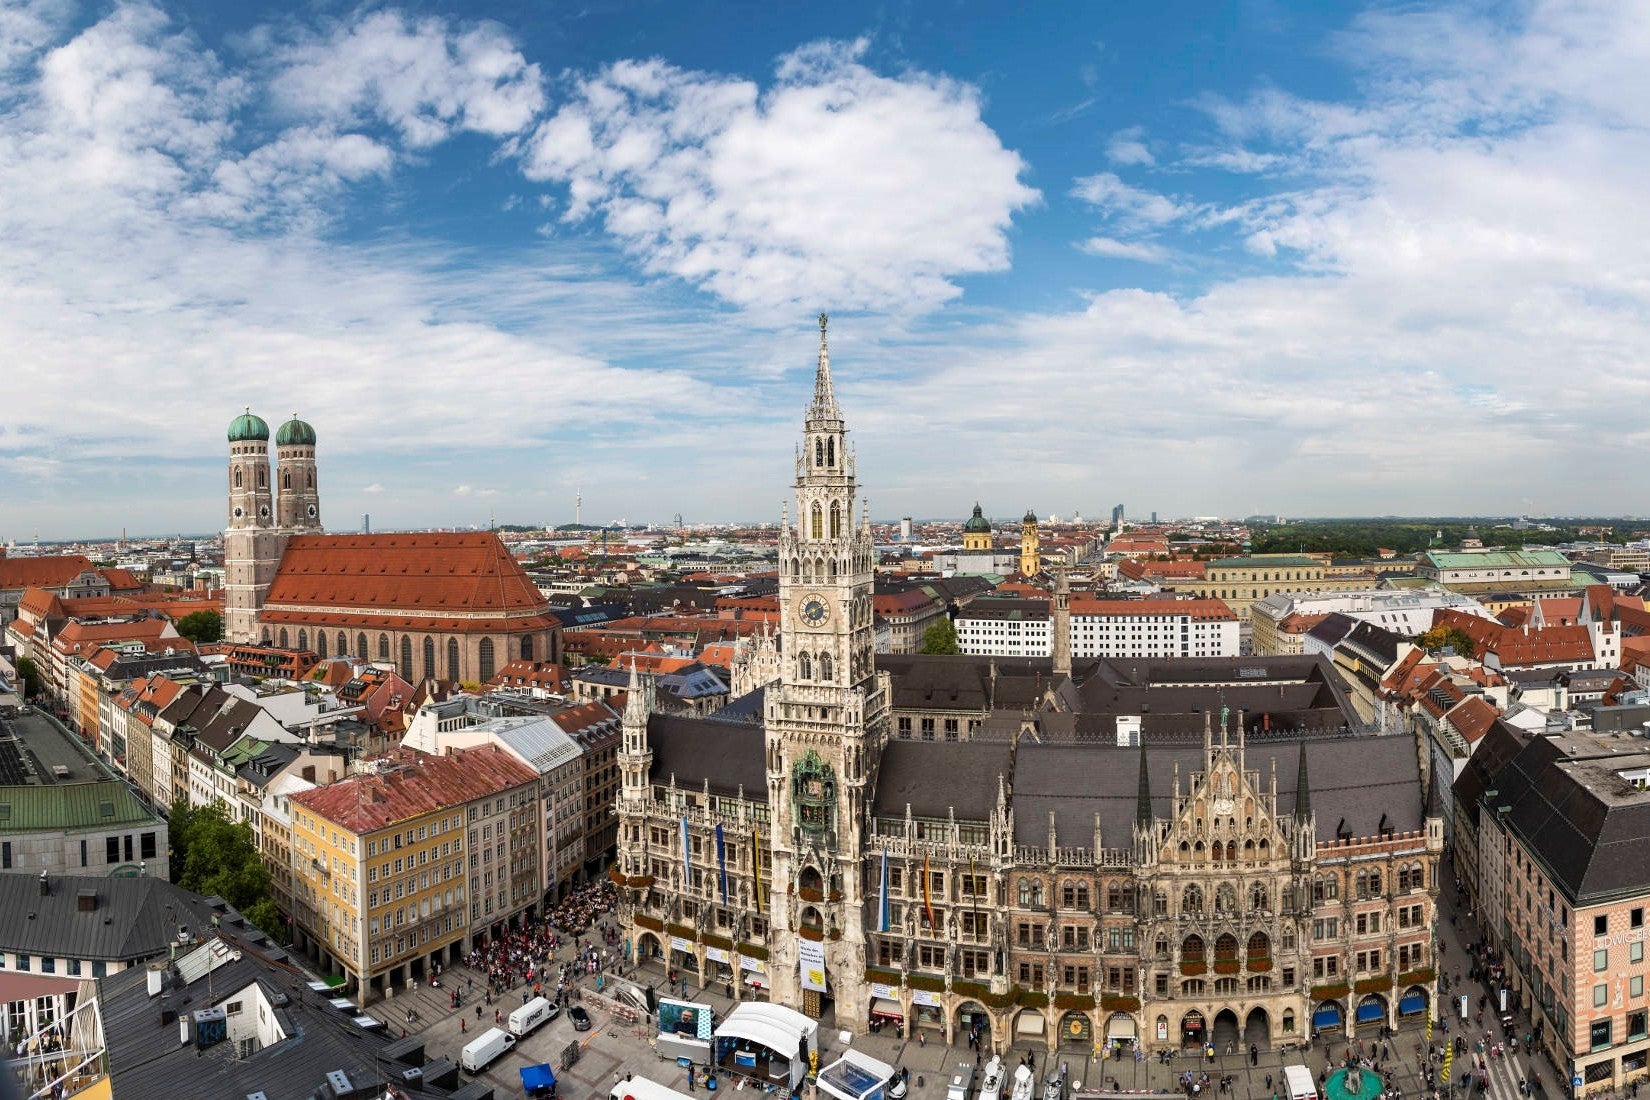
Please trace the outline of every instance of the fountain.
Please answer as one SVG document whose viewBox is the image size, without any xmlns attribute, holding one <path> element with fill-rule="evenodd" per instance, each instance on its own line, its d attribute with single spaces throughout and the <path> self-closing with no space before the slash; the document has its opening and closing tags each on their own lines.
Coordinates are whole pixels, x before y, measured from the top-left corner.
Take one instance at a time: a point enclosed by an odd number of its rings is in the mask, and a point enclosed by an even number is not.
<svg viewBox="0 0 1650 1100">
<path fill-rule="evenodd" d="M 1334 1071 L 1327 1079 L 1325 1090 L 1326 1100 L 1370 1100 L 1382 1092 L 1384 1085 L 1382 1078 L 1374 1071 L 1354 1065 Z"/>
</svg>

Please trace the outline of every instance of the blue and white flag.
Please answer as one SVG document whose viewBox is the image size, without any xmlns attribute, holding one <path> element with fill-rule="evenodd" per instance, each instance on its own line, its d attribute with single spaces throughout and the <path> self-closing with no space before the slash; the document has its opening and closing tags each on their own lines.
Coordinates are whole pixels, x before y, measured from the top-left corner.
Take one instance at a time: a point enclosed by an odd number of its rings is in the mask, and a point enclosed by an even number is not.
<svg viewBox="0 0 1650 1100">
<path fill-rule="evenodd" d="M 719 823 L 715 827 L 715 839 L 718 864 L 721 901 L 725 908 L 728 904 L 728 883 L 725 842 L 723 825 Z"/>
<path fill-rule="evenodd" d="M 887 932 L 889 924 L 889 885 L 888 854 L 885 848 L 882 857 L 878 928 L 878 932 Z"/>
<path fill-rule="evenodd" d="M 684 814 L 680 819 L 680 836 L 683 855 L 683 884 L 685 888 L 692 888 L 692 879 L 691 850 L 688 819 Z"/>
</svg>

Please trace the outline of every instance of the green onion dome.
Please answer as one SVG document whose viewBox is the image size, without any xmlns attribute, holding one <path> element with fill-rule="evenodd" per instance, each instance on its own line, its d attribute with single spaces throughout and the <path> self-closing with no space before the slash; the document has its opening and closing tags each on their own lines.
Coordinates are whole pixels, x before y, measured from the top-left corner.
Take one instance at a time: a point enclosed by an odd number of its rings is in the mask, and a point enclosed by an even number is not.
<svg viewBox="0 0 1650 1100">
<path fill-rule="evenodd" d="M 227 435 L 230 443 L 248 441 L 268 441 L 270 432 L 267 424 L 262 418 L 250 413 L 249 409 L 241 415 L 235 418 L 230 424 Z"/>
</svg>

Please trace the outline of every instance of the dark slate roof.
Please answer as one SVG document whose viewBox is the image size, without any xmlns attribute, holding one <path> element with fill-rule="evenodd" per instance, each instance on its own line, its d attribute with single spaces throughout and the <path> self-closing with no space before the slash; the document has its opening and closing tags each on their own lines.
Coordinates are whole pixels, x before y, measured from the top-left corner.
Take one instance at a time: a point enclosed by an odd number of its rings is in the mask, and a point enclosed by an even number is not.
<svg viewBox="0 0 1650 1100">
<path fill-rule="evenodd" d="M 1398 651 L 1404 640 L 1401 636 L 1376 624 L 1359 620 L 1343 640 L 1342 644 L 1368 656 L 1385 667 L 1390 667 L 1398 658 Z"/>
<path fill-rule="evenodd" d="M 762 725 L 765 721 L 765 687 L 759 687 L 731 701 L 724 706 L 706 716 L 708 720 Z"/>
<path fill-rule="evenodd" d="M 1531 739 L 1524 731 L 1498 718 L 1474 747 L 1462 771 L 1451 786 L 1458 814 L 1464 812 L 1475 826 L 1478 821 L 1482 797 L 1486 791 L 1495 788 L 1497 775 L 1524 749 Z"/>
<path fill-rule="evenodd" d="M 385 1031 L 365 1032 L 306 985 L 310 977 L 292 966 L 259 935 L 242 937 L 238 930 L 189 950 L 223 949 L 222 961 L 206 978 L 204 966 L 190 966 L 195 979 L 187 984 L 175 974 L 168 974 L 164 1001 L 147 993 L 147 967 L 136 967 L 99 980 L 99 999 L 110 1069 L 122 1100 L 172 1100 L 181 1095 L 240 1099 L 258 1091 L 269 1100 L 309 1100 L 323 1094 L 329 1071 L 342 1070 L 354 1086 L 399 1079 L 408 1066 L 384 1055 L 391 1041 Z M 163 1007 L 184 1013 L 227 1002 L 255 984 L 260 986 L 287 1038 L 241 1059 L 236 1057 L 236 1043 L 225 1041 L 198 1051 L 193 1044 L 178 1045 L 178 1022 L 160 1022 Z M 451 1091 L 425 1084 L 419 1096 L 451 1097 Z M 195 960 L 183 953 L 185 964 Z"/>
<path fill-rule="evenodd" d="M 1650 795 L 1619 776 L 1619 770 L 1650 765 L 1650 751 L 1639 743 L 1624 751 L 1613 751 L 1609 742 L 1575 738 L 1536 737 L 1493 776 L 1494 808 L 1507 807 L 1501 821 L 1546 868 L 1572 904 L 1579 905 L 1642 892 L 1650 882 Z"/>
<path fill-rule="evenodd" d="M 1307 636 L 1331 647 L 1338 644 L 1351 631 L 1358 621 L 1342 613 L 1329 613 L 1319 622 L 1307 631 Z"/>
<path fill-rule="evenodd" d="M 913 816 L 944 819 L 954 810 L 958 819 L 977 822 L 987 821 L 996 803 L 999 776 L 1009 779 L 1013 764 L 1013 746 L 1004 742 L 931 742 L 895 740 L 887 744 L 880 761 L 873 804 L 877 816 L 903 817 L 908 803 Z"/>
<path fill-rule="evenodd" d="M 1201 739 L 1205 712 L 1219 715 L 1224 706 L 1235 716 L 1242 709 L 1252 734 L 1264 728 L 1268 736 L 1299 729 L 1322 730 L 1358 726 L 1361 721 L 1346 698 L 1340 677 L 1325 655 L 1223 657 L 1219 658 L 1109 658 L 1092 663 L 1079 681 L 1060 687 L 1060 707 L 1078 715 L 1077 737 L 1114 743 L 1117 715 L 1139 715 L 1147 740 L 1179 736 Z"/>
<path fill-rule="evenodd" d="M 49 895 L 40 894 L 40 875 L 9 873 L 0 875 L 0 951 L 85 960 L 133 962 L 165 953 L 182 926 L 195 933 L 211 927 L 213 917 L 238 920 L 240 915 L 218 898 L 208 899 L 158 878 L 50 876 L 47 880 Z M 81 893 L 94 894 L 95 909 L 79 911 Z"/>
<path fill-rule="evenodd" d="M 956 710 L 1017 709 L 1037 703 L 1042 697 L 1052 677 L 1052 659 L 964 655 L 876 654 L 876 668 L 890 673 L 894 709 L 925 710 Z"/>
<path fill-rule="evenodd" d="M 1123 847 L 1131 833 L 1138 795 L 1139 749 L 1101 744 L 1024 743 L 1019 747 L 1014 777 L 1015 843 L 1040 846 L 1048 844 L 1048 812 L 1053 810 L 1059 844 L 1086 847 L 1092 844 L 1095 812 L 1099 812 L 1105 847 Z M 1334 842 L 1339 831 L 1362 837 L 1377 835 L 1382 823 L 1397 831 L 1421 829 L 1423 821 L 1422 789 L 1413 740 L 1405 736 L 1306 739 L 1311 787 L 1310 795 L 1319 842 Z M 1249 743 L 1244 764 L 1267 784 L 1276 761 L 1279 815 L 1294 813 L 1300 740 Z M 1172 811 L 1173 766 L 1178 762 L 1184 789 L 1190 773 L 1204 769 L 1202 745 L 1178 747 L 1147 745 L 1154 816 L 1166 819 Z"/>
<path fill-rule="evenodd" d="M 702 790 L 707 780 L 713 794 L 735 796 L 742 785 L 747 800 L 766 801 L 765 734 L 759 725 L 655 714 L 648 721 L 648 743 L 654 757 L 650 779 L 655 783 L 669 783 L 673 775 L 677 786 L 690 790 Z"/>
</svg>

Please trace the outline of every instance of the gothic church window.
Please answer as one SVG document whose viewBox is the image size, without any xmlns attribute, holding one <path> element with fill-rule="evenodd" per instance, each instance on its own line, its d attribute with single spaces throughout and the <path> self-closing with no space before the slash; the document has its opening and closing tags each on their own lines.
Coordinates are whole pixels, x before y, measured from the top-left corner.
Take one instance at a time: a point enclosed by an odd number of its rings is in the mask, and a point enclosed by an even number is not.
<svg viewBox="0 0 1650 1100">
<path fill-rule="evenodd" d="M 812 679 L 812 661 L 810 655 L 806 652 L 799 653 L 799 678 L 805 680 Z"/>
<path fill-rule="evenodd" d="M 494 664 L 495 660 L 494 645 L 491 638 L 483 638 L 480 643 L 479 650 L 479 679 L 481 683 L 487 683 L 493 678 L 495 670 Z"/>
<path fill-rule="evenodd" d="M 257 471 L 257 484 L 258 488 L 264 488 L 266 485 L 267 471 L 261 467 Z"/>
<path fill-rule="evenodd" d="M 233 484 L 236 489 L 242 488 L 243 484 L 243 477 L 242 472 L 239 468 L 235 468 L 233 475 Z"/>
<path fill-rule="evenodd" d="M 841 531 L 841 512 L 839 502 L 833 502 L 830 511 L 830 537 L 834 539 L 840 537 Z M 832 573 L 835 574 L 835 564 L 833 559 L 832 566 Z"/>
<path fill-rule="evenodd" d="M 819 661 L 820 665 L 820 679 L 828 681 L 832 680 L 832 660 L 829 652 L 821 652 Z"/>
<path fill-rule="evenodd" d="M 291 489 L 291 476 L 290 471 L 282 470 L 282 489 L 287 490 Z"/>
<path fill-rule="evenodd" d="M 401 677 L 410 681 L 413 677 L 413 652 L 410 638 L 404 636 L 400 642 L 400 657 L 398 671 Z"/>
<path fill-rule="evenodd" d="M 282 628 L 279 633 L 279 647 L 283 649 L 288 648 L 289 644 L 288 635 L 286 629 Z"/>
<path fill-rule="evenodd" d="M 520 656 L 523 661 L 532 661 L 534 658 L 534 651 L 533 638 L 529 635 L 521 637 L 520 644 Z"/>
<path fill-rule="evenodd" d="M 369 651 L 367 639 L 365 633 L 358 633 L 356 641 L 357 643 L 356 655 L 363 660 L 367 660 Z"/>
<path fill-rule="evenodd" d="M 1037 879 L 1023 878 L 1019 880 L 1018 897 L 1020 908 L 1036 908 L 1042 906 L 1042 885 Z"/>
<path fill-rule="evenodd" d="M 1183 897 L 1182 911 L 1188 913 L 1201 913 L 1203 909 L 1203 891 L 1196 885 L 1189 885 L 1184 892 Z"/>
<path fill-rule="evenodd" d="M 308 650 L 308 642 L 307 631 L 301 628 L 298 632 L 297 637 L 297 648 L 300 650 Z"/>
<path fill-rule="evenodd" d="M 311 468 L 307 473 L 307 488 L 313 490 L 315 487 L 315 471 Z"/>
<path fill-rule="evenodd" d="M 459 670 L 460 660 L 458 643 L 456 638 L 449 638 L 447 642 L 447 678 L 455 682 L 460 679 Z"/>
<path fill-rule="evenodd" d="M 390 658 L 390 644 L 387 634 L 380 634 L 378 641 L 378 660 L 384 662 L 388 662 Z"/>
<path fill-rule="evenodd" d="M 832 467 L 836 466 L 835 445 L 834 437 L 827 440 L 827 464 Z"/>
<path fill-rule="evenodd" d="M 816 503 L 812 506 L 811 515 L 811 538 L 816 539 L 823 539 L 823 511 L 820 505 Z"/>
<path fill-rule="evenodd" d="M 328 647 L 327 638 L 324 631 L 318 631 L 316 640 L 317 642 L 317 654 L 321 659 L 326 659 L 328 655 Z"/>
<path fill-rule="evenodd" d="M 422 648 L 423 668 L 423 675 L 428 678 L 435 678 L 438 674 L 436 663 L 435 645 L 432 637 L 426 636 L 423 640 Z"/>
<path fill-rule="evenodd" d="M 824 465 L 824 441 L 820 439 L 816 438 L 814 442 L 815 462 L 816 467 L 820 467 Z"/>
<path fill-rule="evenodd" d="M 348 654 L 349 650 L 347 638 L 345 632 L 339 631 L 337 634 L 337 655 L 342 656 Z"/>
</svg>

